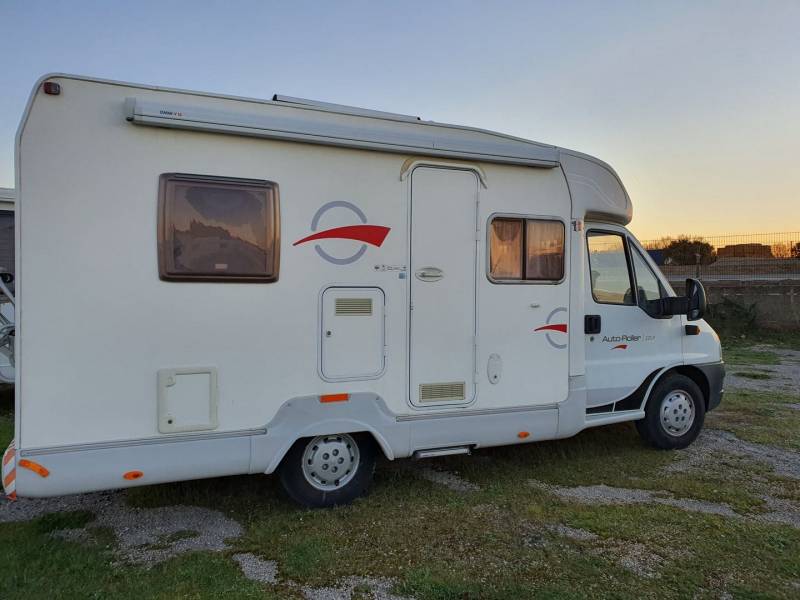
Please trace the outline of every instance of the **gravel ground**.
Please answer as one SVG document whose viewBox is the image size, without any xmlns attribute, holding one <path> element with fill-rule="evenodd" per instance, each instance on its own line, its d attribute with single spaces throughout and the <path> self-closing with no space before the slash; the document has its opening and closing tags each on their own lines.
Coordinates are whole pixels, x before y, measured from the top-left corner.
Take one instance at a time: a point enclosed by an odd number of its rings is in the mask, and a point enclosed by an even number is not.
<svg viewBox="0 0 800 600">
<path fill-rule="evenodd" d="M 240 566 L 244 575 L 249 579 L 263 583 L 275 583 L 277 580 L 277 565 L 276 561 L 272 561 L 264 560 L 252 553 L 242 553 L 231 556 Z"/>
<path fill-rule="evenodd" d="M 686 449 L 674 451 L 679 458 L 666 468 L 666 472 L 682 472 L 715 464 L 716 458 L 714 453 L 723 453 L 746 458 L 770 465 L 777 474 L 794 479 L 800 479 L 800 453 L 776 447 L 744 441 L 732 433 L 726 431 L 710 429 L 704 429 L 694 443 Z"/>
<path fill-rule="evenodd" d="M 773 352 L 780 357 L 780 365 L 744 364 L 732 364 L 728 365 L 725 381 L 726 387 L 746 389 L 758 391 L 800 394 L 800 351 L 784 349 L 771 346 L 754 346 L 752 350 Z M 755 379 L 741 376 L 736 373 L 764 373 L 770 377 L 766 379 Z"/>
<path fill-rule="evenodd" d="M 412 600 L 408 598 L 392 594 L 390 590 L 394 584 L 394 580 L 385 578 L 350 577 L 343 580 L 338 586 L 317 588 L 303 587 L 302 592 L 307 600 L 352 600 L 354 592 L 358 592 L 358 598 L 370 598 L 374 600 Z"/>
<path fill-rule="evenodd" d="M 479 486 L 460 477 L 454 473 L 426 466 L 420 466 L 419 463 L 409 463 L 414 472 L 425 479 L 434 483 L 442 485 L 454 491 L 461 492 L 473 492 L 481 490 Z"/>
<path fill-rule="evenodd" d="M 616 540 L 608 540 L 593 550 L 592 554 L 603 555 L 610 553 L 614 556 L 614 560 L 618 565 L 639 576 L 649 578 L 657 577 L 660 570 L 667 562 L 663 557 L 650 551 L 644 544 L 638 543 L 621 542 Z"/>
<path fill-rule="evenodd" d="M 679 508 L 686 511 L 734 517 L 739 516 L 731 507 L 725 504 L 709 502 L 691 499 L 676 498 L 663 492 L 653 492 L 648 490 L 617 488 L 604 485 L 565 487 L 550 485 L 532 479 L 528 484 L 534 487 L 545 490 L 563 499 L 588 504 L 660 504 Z"/>
<path fill-rule="evenodd" d="M 192 551 L 220 551 L 228 548 L 225 540 L 239 537 L 243 533 L 242 526 L 219 511 L 189 506 L 173 506 L 148 509 L 131 507 L 125 504 L 125 492 L 109 492 L 42 499 L 20 499 L 14 502 L 4 501 L 0 504 L 0 522 L 27 521 L 45 514 L 72 511 L 89 511 L 96 516 L 85 528 L 57 531 L 52 535 L 76 541 L 91 541 L 91 528 L 104 527 L 112 529 L 118 541 L 116 549 L 119 559 L 139 565 L 150 566 L 179 554 Z"/>
<path fill-rule="evenodd" d="M 727 504 L 675 497 L 669 493 L 638 489 L 617 488 L 604 485 L 565 487 L 551 485 L 531 479 L 529 486 L 544 490 L 566 500 L 595 505 L 600 504 L 657 504 L 669 506 L 692 512 L 697 512 L 762 522 L 784 524 L 800 529 L 800 505 L 790 501 L 765 494 L 761 497 L 765 502 L 765 512 L 757 514 L 741 514 L 736 512 Z"/>
</svg>

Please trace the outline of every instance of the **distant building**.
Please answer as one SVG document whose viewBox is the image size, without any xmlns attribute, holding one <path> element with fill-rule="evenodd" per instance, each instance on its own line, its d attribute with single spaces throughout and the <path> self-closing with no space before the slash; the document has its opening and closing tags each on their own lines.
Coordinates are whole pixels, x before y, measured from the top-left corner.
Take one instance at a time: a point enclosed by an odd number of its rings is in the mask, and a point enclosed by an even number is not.
<svg viewBox="0 0 800 600">
<path fill-rule="evenodd" d="M 717 253 L 717 258 L 774 258 L 772 251 L 771 246 L 757 243 L 745 243 L 743 244 L 734 244 L 718 248 Z"/>
</svg>

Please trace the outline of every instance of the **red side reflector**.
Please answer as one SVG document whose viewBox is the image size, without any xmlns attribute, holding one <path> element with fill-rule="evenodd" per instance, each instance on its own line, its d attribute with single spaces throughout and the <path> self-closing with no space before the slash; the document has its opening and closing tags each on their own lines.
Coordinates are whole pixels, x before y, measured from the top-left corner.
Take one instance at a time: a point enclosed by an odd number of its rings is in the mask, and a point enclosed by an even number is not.
<svg viewBox="0 0 800 600">
<path fill-rule="evenodd" d="M 48 469 L 41 465 L 33 461 L 26 459 L 22 459 L 17 462 L 19 467 L 25 468 L 32 471 L 36 473 L 42 477 L 47 477 L 50 473 Z"/>
<path fill-rule="evenodd" d="M 320 395 L 320 403 L 344 402 L 349 400 L 349 394 L 345 393 L 337 394 Z"/>
<path fill-rule="evenodd" d="M 44 82 L 43 86 L 43 90 L 45 94 L 52 95 L 59 95 L 61 91 L 60 84 L 53 82 Z"/>
<path fill-rule="evenodd" d="M 530 433 L 526 431 L 522 431 L 517 434 L 520 439 L 524 439 L 529 437 L 530 435 Z"/>
<path fill-rule="evenodd" d="M 127 480 L 136 480 L 142 478 L 144 474 L 142 471 L 134 470 L 135 471 L 131 471 L 124 473 L 123 478 Z"/>
</svg>

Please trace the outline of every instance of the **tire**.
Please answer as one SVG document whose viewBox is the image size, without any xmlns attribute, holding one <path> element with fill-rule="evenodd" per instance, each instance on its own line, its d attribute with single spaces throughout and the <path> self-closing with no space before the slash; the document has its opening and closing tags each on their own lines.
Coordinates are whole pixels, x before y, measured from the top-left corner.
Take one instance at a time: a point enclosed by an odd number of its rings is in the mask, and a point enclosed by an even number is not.
<svg viewBox="0 0 800 600">
<path fill-rule="evenodd" d="M 665 377 L 657 383 L 649 397 L 645 410 L 645 418 L 635 422 L 636 429 L 644 441 L 655 448 L 668 450 L 686 448 L 696 439 L 702 428 L 705 415 L 705 399 L 698 385 L 691 379 L 683 375 L 673 373 Z"/>
<path fill-rule="evenodd" d="M 288 496 L 297 503 L 310 508 L 322 508 L 348 504 L 366 493 L 372 481 L 376 462 L 377 448 L 371 435 L 364 433 L 355 434 L 333 434 L 301 439 L 294 443 L 281 462 L 279 469 L 280 480 Z"/>
</svg>

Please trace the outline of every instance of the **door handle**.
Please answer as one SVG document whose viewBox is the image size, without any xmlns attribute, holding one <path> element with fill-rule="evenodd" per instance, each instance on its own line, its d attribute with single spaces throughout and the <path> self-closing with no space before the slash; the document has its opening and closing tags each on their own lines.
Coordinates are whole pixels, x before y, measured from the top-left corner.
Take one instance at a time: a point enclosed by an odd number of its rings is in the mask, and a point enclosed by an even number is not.
<svg viewBox="0 0 800 600">
<path fill-rule="evenodd" d="M 601 315 L 585 315 L 584 325 L 585 333 L 588 334 L 599 334 L 601 331 Z"/>
<path fill-rule="evenodd" d="M 421 281 L 428 282 L 433 282 L 441 280 L 444 276 L 443 270 L 435 267 L 424 267 L 415 271 L 415 277 Z"/>
</svg>

